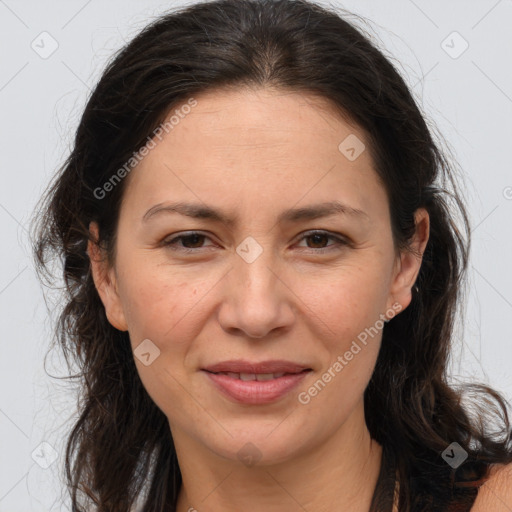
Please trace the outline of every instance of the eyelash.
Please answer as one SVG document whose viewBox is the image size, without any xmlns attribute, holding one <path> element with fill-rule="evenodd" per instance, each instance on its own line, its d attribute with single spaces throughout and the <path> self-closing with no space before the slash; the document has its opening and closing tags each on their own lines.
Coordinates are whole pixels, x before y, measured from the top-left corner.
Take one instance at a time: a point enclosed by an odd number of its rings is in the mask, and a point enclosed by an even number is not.
<svg viewBox="0 0 512 512">
<path fill-rule="evenodd" d="M 315 235 L 322 235 L 337 242 L 334 246 L 330 246 L 325 248 L 315 249 L 311 249 L 313 252 L 322 254 L 331 251 L 333 247 L 339 249 L 340 247 L 349 246 L 350 244 L 347 240 L 324 231 L 314 230 L 305 233 L 299 241 L 299 242 Z M 189 249 L 191 248 L 178 248 L 177 243 L 180 240 L 186 239 L 198 235 L 206 238 L 210 238 L 208 236 L 199 232 L 190 232 L 184 235 L 181 235 L 169 240 L 164 240 L 163 245 L 167 247 L 171 250 L 187 253 L 196 253 L 202 248 Z"/>
</svg>

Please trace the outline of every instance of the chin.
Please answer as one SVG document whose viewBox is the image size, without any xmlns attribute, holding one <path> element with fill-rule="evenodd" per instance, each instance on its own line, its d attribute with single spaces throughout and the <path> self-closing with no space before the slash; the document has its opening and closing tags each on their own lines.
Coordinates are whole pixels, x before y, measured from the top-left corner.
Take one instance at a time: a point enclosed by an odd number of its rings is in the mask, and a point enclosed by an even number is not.
<svg viewBox="0 0 512 512">
<path fill-rule="evenodd" d="M 307 448 L 304 436 L 301 432 L 293 432 L 274 421 L 270 427 L 266 421 L 264 425 L 256 426 L 252 420 L 250 425 L 240 425 L 235 429 L 223 424 L 229 433 L 219 439 L 213 439 L 210 435 L 205 443 L 211 451 L 221 457 L 231 461 L 237 460 L 247 467 L 258 466 L 269 466 L 282 463 L 294 458 Z"/>
</svg>

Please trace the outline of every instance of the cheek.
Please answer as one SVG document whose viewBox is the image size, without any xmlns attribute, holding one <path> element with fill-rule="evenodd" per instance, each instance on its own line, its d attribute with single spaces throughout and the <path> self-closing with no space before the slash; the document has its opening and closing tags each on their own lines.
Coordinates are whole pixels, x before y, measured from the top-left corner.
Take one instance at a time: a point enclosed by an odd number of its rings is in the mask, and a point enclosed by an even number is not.
<svg viewBox="0 0 512 512">
<path fill-rule="evenodd" d="M 193 339 L 200 324 L 194 320 L 202 310 L 204 298 L 215 283 L 214 276 L 210 280 L 194 278 L 190 272 L 178 272 L 170 267 L 160 266 L 149 267 L 146 261 L 146 268 L 142 265 L 135 269 L 127 268 L 120 292 L 122 299 L 122 305 L 129 331 L 134 345 L 147 338 L 151 339 L 160 347 L 170 351 L 181 350 L 184 346 L 186 340 Z"/>
<path fill-rule="evenodd" d="M 144 386 L 151 397 L 160 408 L 175 408 L 183 398 L 183 386 L 186 386 L 187 374 L 186 361 L 194 340 L 200 337 L 204 324 L 205 309 L 208 305 L 207 296 L 219 278 L 215 276 L 208 280 L 194 276 L 189 272 L 185 275 L 161 266 L 149 267 L 146 262 L 146 267 L 139 266 L 137 270 L 126 268 L 120 291 L 122 298 L 122 306 L 125 313 L 132 348 L 137 369 Z M 149 352 L 140 350 L 144 346 L 149 346 L 150 357 L 139 358 L 137 354 Z M 186 400 L 180 407 L 187 407 Z M 150 364 L 145 364 L 149 358 Z"/>
<path fill-rule="evenodd" d="M 313 411 L 334 407 L 337 412 L 332 418 L 345 414 L 353 408 L 361 397 L 371 377 L 379 352 L 384 324 L 382 315 L 386 315 L 386 307 L 389 283 L 382 280 L 382 273 L 378 268 L 368 266 L 345 268 L 338 272 L 336 280 L 330 280 L 327 286 L 309 281 L 309 299 L 308 304 L 311 318 L 313 311 L 318 318 L 317 325 L 322 326 L 317 333 L 317 353 L 322 353 L 322 368 L 312 386 L 302 389 L 306 394 L 302 403 L 310 402 Z"/>
<path fill-rule="evenodd" d="M 187 384 L 187 376 L 184 362 L 193 340 L 200 334 L 201 324 L 199 317 L 201 311 L 200 294 L 206 293 L 203 289 L 205 283 L 198 287 L 191 283 L 176 279 L 171 284 L 166 282 L 161 275 L 152 279 L 141 273 L 124 290 L 123 306 L 127 312 L 127 324 L 136 367 L 144 387 L 154 402 L 166 415 L 171 411 L 186 411 L 190 405 L 190 400 L 185 399 L 189 396 L 184 390 Z M 138 354 L 150 352 L 150 356 L 145 359 Z M 149 350 L 141 350 L 141 346 L 148 346 Z"/>
<path fill-rule="evenodd" d="M 319 274 L 313 278 L 302 277 L 297 282 L 297 293 L 308 307 L 311 315 L 314 313 L 329 328 L 330 338 L 335 338 L 334 343 L 339 339 L 346 340 L 374 324 L 381 314 L 385 312 L 389 294 L 389 279 L 384 278 L 387 269 L 369 264 L 363 264 L 342 266 L 338 269 L 332 269 L 323 276 Z"/>
<path fill-rule="evenodd" d="M 340 350 L 336 357 L 335 362 L 331 362 L 317 378 L 309 383 L 308 387 L 300 390 L 298 397 L 298 407 L 307 418 L 315 418 L 314 423 L 316 430 L 315 434 L 319 437 L 328 437 L 350 418 L 352 413 L 362 402 L 364 393 L 372 374 L 378 354 L 381 339 L 377 337 L 365 347 L 360 344 L 357 354 L 353 354 L 352 358 L 349 362 L 345 355 L 346 351 Z"/>
</svg>

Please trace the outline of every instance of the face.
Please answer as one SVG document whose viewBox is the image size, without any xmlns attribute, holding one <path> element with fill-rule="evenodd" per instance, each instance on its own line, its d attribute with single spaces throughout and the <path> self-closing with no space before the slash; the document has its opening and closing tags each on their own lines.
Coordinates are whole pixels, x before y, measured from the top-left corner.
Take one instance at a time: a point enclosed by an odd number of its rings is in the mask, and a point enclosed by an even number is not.
<svg viewBox="0 0 512 512">
<path fill-rule="evenodd" d="M 337 434 L 362 407 L 363 396 L 379 352 L 383 322 L 408 306 L 421 261 L 410 253 L 397 253 L 392 239 L 388 200 L 367 149 L 364 133 L 337 116 L 323 99 L 294 92 L 261 89 L 213 92 L 195 97 L 197 103 L 129 174 L 119 220 L 115 262 L 112 267 L 100 264 L 94 244 L 89 245 L 95 282 L 110 321 L 117 329 L 128 330 L 139 375 L 150 396 L 167 417 L 174 438 L 234 461 L 248 441 L 255 446 L 262 463 L 288 460 Z M 233 360 L 254 363 L 284 361 L 288 366 L 222 367 L 232 375 L 214 375 L 204 369 Z M 428 234 L 428 215 L 418 211 L 415 248 L 422 253 Z M 180 213 L 168 207 L 176 203 L 193 205 L 219 213 L 193 216 L 193 207 Z M 312 211 L 335 201 L 339 206 L 329 211 Z"/>
</svg>

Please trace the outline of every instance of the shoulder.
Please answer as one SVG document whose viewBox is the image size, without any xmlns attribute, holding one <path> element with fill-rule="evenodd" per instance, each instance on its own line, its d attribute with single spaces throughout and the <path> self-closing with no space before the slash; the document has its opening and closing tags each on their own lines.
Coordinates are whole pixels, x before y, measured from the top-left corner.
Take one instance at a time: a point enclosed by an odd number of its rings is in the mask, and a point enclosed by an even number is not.
<svg viewBox="0 0 512 512">
<path fill-rule="evenodd" d="M 510 512 L 512 509 L 512 464 L 507 465 L 495 465 L 490 470 L 486 481 L 479 489 L 477 497 L 470 512 Z"/>
</svg>

